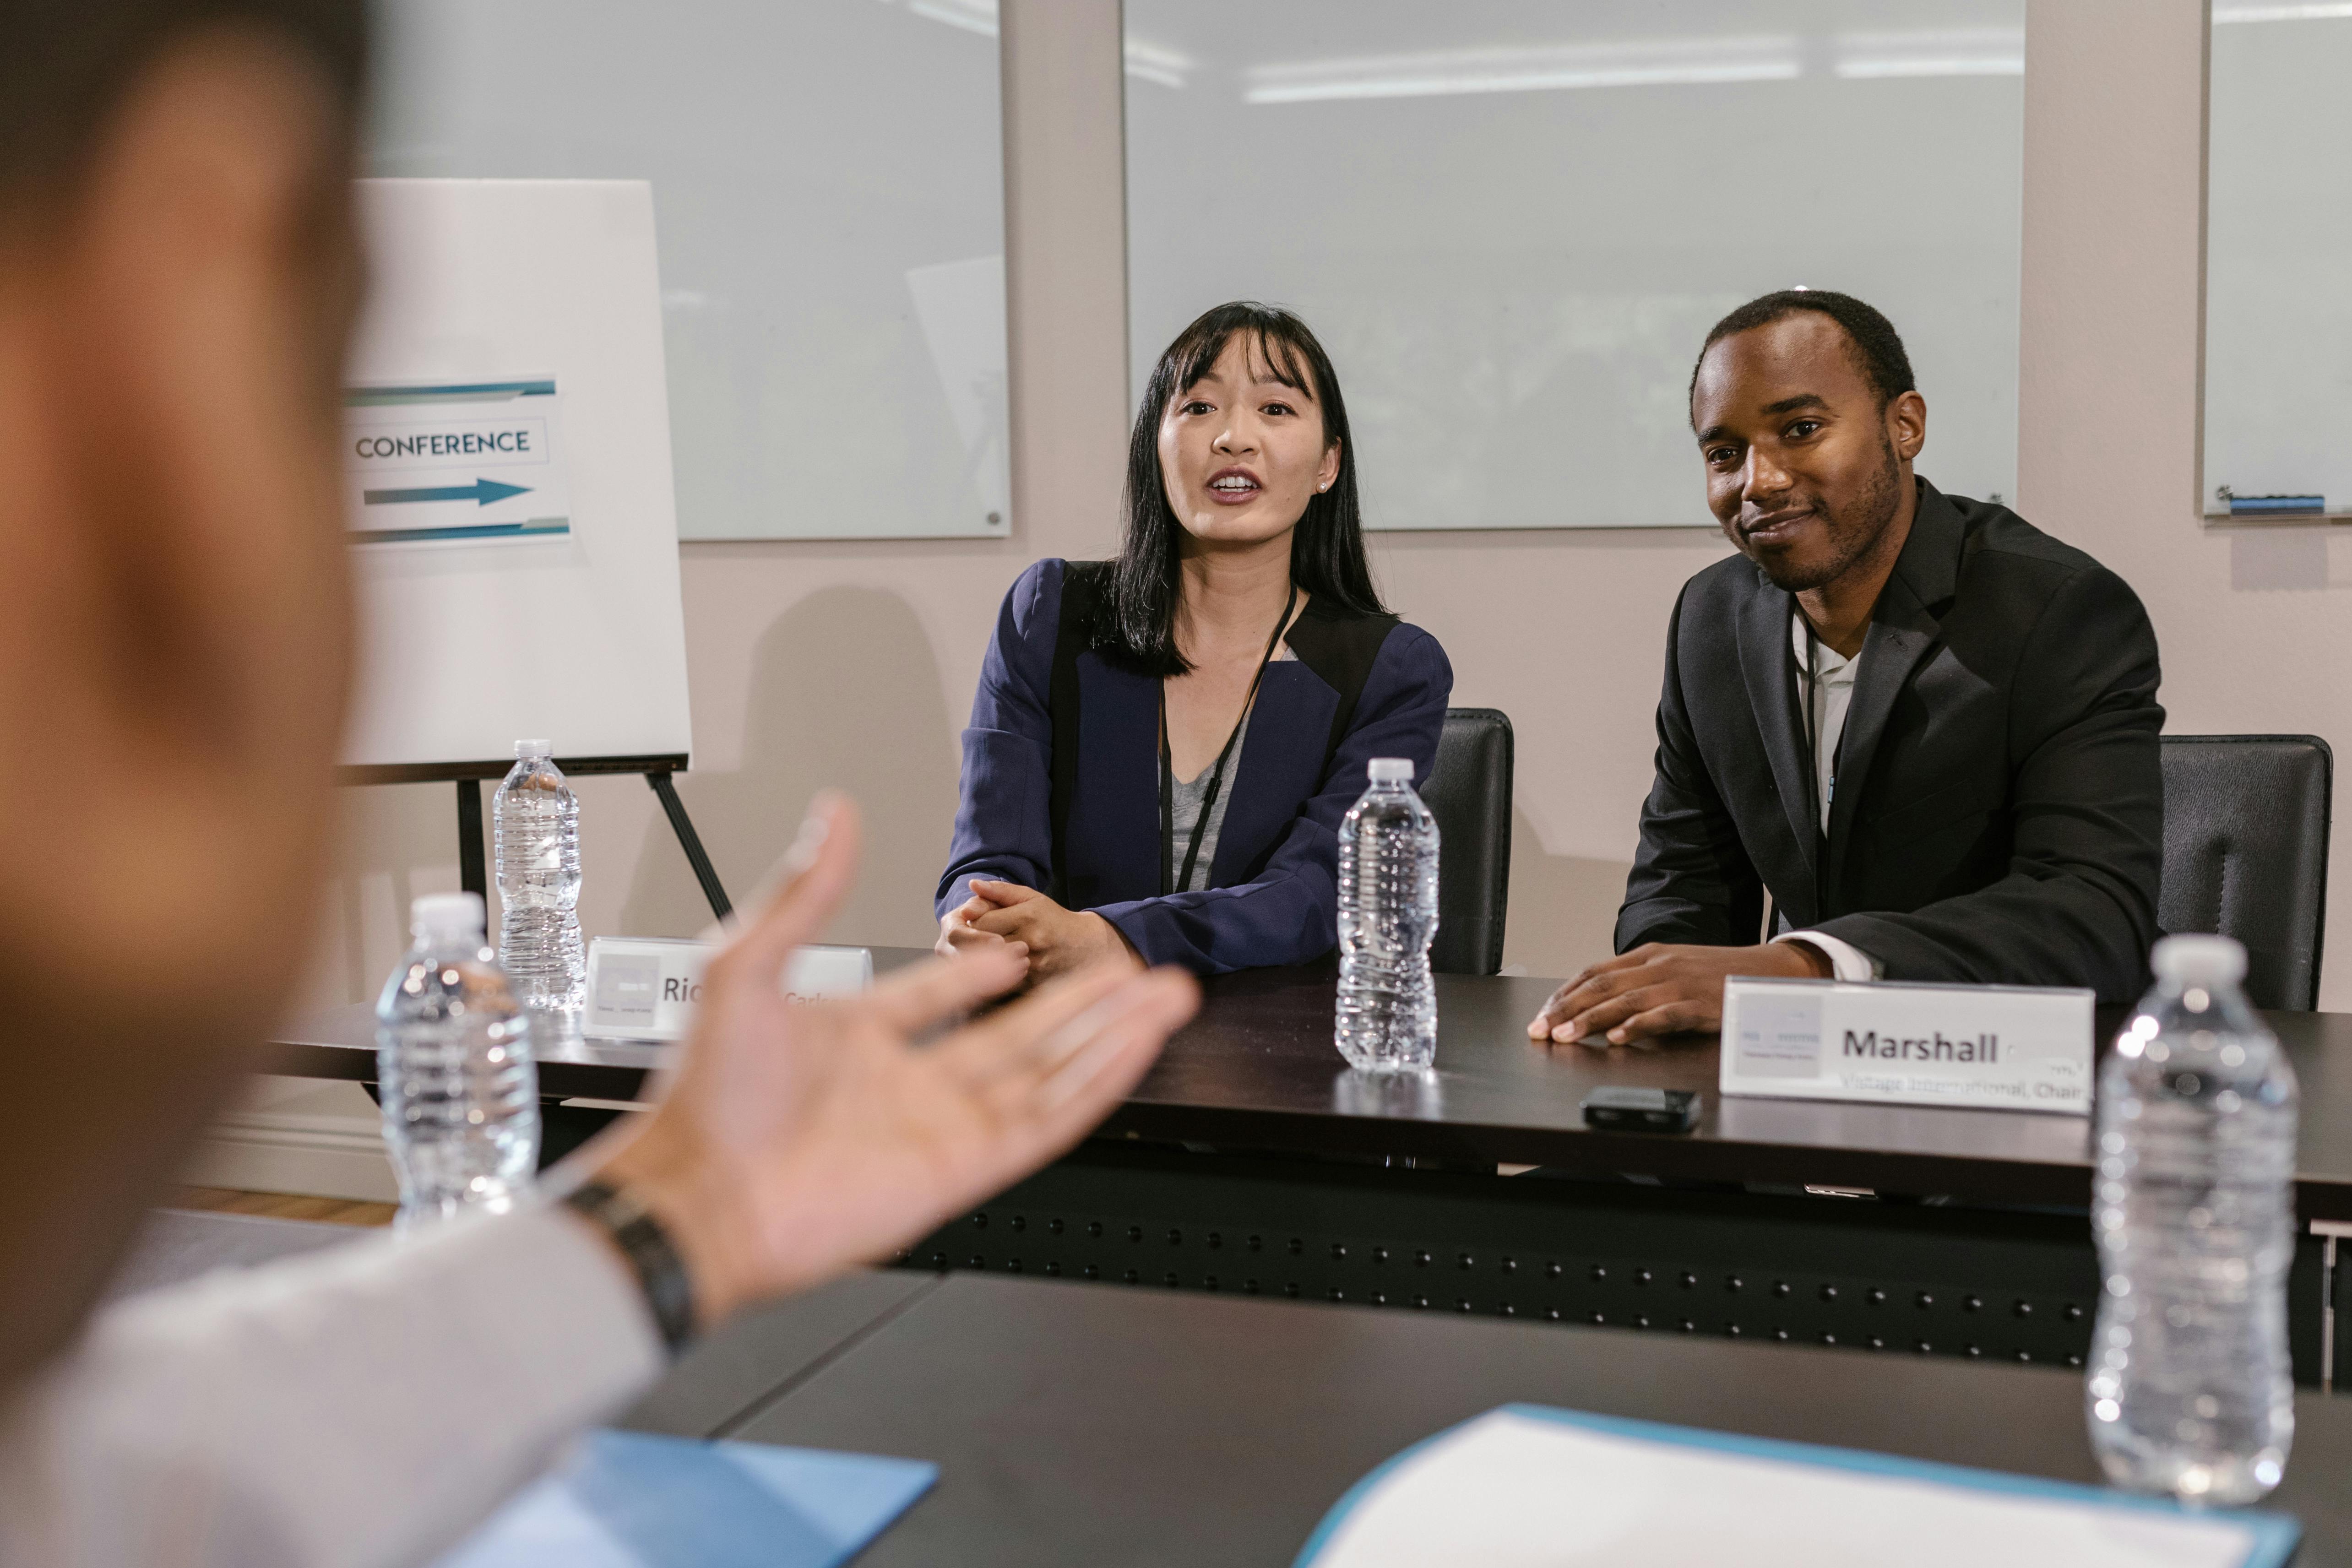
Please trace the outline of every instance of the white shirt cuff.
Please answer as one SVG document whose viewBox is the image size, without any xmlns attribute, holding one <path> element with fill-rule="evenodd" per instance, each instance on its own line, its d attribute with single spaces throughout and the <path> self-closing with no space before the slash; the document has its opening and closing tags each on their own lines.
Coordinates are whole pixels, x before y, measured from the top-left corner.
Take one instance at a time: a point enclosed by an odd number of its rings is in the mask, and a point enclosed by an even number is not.
<svg viewBox="0 0 2352 1568">
<path fill-rule="evenodd" d="M 1783 934 L 1773 938 L 1775 942 L 1801 941 L 1822 953 L 1832 963 L 1834 978 L 1841 981 L 1872 981 L 1880 978 L 1881 971 L 1878 962 L 1841 939 L 1819 931 L 1804 930 Z"/>
</svg>

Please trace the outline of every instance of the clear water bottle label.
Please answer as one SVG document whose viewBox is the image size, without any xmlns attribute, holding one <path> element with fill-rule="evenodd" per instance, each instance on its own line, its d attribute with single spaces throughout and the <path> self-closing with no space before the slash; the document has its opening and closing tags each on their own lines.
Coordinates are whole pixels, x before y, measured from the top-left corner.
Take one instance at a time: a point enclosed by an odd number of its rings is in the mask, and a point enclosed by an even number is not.
<svg viewBox="0 0 2352 1568">
<path fill-rule="evenodd" d="M 1871 983 L 1733 977 L 1725 982 L 1719 1086 L 1724 1094 L 1997 1108 L 2088 1115 L 2092 1102 L 2095 995 L 2088 989 Z"/>
</svg>

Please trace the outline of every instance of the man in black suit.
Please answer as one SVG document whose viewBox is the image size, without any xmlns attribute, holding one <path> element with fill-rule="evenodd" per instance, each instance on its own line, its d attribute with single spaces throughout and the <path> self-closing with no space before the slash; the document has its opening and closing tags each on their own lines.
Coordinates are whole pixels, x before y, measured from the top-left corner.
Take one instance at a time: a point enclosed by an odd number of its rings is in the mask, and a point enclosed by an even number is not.
<svg viewBox="0 0 2352 1568">
<path fill-rule="evenodd" d="M 2107 1003 L 2134 996 L 2154 936 L 2162 824 L 2158 646 L 2145 610 L 2119 577 L 2000 506 L 1945 496 L 1913 473 L 1927 415 L 1898 336 L 1879 311 L 1842 294 L 1794 289 L 1750 301 L 1713 329 L 1694 373 L 1690 404 L 1711 507 L 1739 552 L 1687 582 L 1670 622 L 1654 784 L 1614 938 L 1620 955 L 1564 985 L 1528 1028 L 1531 1039 L 1603 1044 L 1719 1025 L 1724 977 L 1745 975 L 2090 987 Z"/>
</svg>

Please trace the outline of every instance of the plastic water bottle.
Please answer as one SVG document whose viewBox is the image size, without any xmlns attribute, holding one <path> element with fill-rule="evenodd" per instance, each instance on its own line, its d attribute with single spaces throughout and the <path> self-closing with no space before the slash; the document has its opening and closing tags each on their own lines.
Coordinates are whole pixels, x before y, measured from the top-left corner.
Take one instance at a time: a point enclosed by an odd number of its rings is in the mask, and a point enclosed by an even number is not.
<svg viewBox="0 0 2352 1568">
<path fill-rule="evenodd" d="M 2284 1286 L 2293 1251 L 2292 1180 L 2295 1164 L 2297 1086 L 2290 1062 L 2241 993 L 2245 951 L 2229 937 L 2182 935 L 2159 941 L 2151 958 L 2157 981 L 2104 1065 L 2099 1081 L 2095 1225 L 2104 1283 L 2086 1391 L 2091 1441 L 2109 1479 L 2119 1485 L 2217 1506 L 2250 1502 L 2279 1484 L 2293 1437 L 2294 1413 Z"/>
<path fill-rule="evenodd" d="M 1343 820 L 1338 838 L 1338 939 L 1340 959 L 1335 1032 L 1336 1047 L 1353 1067 L 1371 1071 L 1422 1071 L 1431 1067 L 1435 1051 L 1436 1012 L 1428 951 L 1437 928 L 1440 836 L 1433 816 L 1412 787 L 1412 763 L 1405 758 L 1372 758 L 1369 764 L 1370 787 Z"/>
<path fill-rule="evenodd" d="M 413 904 L 414 946 L 389 977 L 377 1008 L 378 1069 L 383 1128 L 403 1195 L 398 1222 L 404 1226 L 475 1207 L 503 1212 L 529 1187 L 536 1165 L 541 1128 L 530 1019 L 486 942 L 484 902 L 478 894 L 420 896 Z"/>
<path fill-rule="evenodd" d="M 586 960 L 576 909 L 581 887 L 577 799 L 552 761 L 552 743 L 540 738 L 516 741 L 517 762 L 497 790 L 493 808 L 496 870 L 502 907 L 499 957 L 508 975 L 528 1008 L 572 1019 L 585 1008 Z"/>
</svg>

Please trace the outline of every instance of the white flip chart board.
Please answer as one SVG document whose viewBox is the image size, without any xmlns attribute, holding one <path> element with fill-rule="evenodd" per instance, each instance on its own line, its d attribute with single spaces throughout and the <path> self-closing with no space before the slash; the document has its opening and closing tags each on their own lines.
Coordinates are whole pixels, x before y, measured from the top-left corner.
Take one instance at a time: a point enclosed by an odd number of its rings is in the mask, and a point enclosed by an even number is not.
<svg viewBox="0 0 2352 1568">
<path fill-rule="evenodd" d="M 343 760 L 351 766 L 410 768 L 497 761 L 522 737 L 546 737 L 564 758 L 683 757 L 691 741 L 653 204 L 649 185 L 636 181 L 368 180 L 358 190 L 372 274 L 372 297 L 346 378 L 345 495 L 362 625 L 360 693 Z"/>
</svg>

